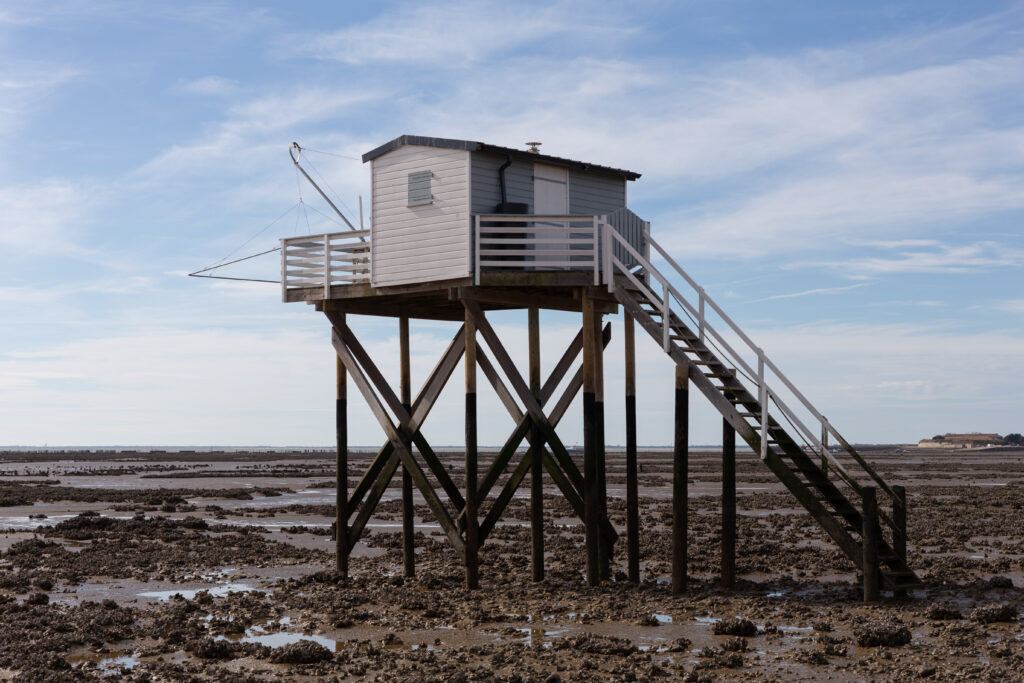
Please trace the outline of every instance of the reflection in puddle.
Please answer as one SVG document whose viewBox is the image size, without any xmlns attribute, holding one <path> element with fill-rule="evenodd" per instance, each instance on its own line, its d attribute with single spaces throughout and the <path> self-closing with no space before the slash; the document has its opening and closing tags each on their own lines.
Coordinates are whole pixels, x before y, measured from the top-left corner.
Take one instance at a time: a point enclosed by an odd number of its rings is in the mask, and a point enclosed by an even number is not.
<svg viewBox="0 0 1024 683">
<path fill-rule="evenodd" d="M 138 657 L 133 653 L 106 653 L 102 654 L 89 654 L 69 656 L 65 659 L 73 666 L 84 665 L 90 662 L 95 662 L 100 673 L 105 674 L 113 674 L 125 669 L 133 669 L 139 662 Z"/>
<path fill-rule="evenodd" d="M 669 615 L 664 614 L 655 612 L 651 616 L 655 619 L 660 623 L 666 623 L 670 624 L 673 623 L 673 618 Z"/>
<path fill-rule="evenodd" d="M 163 601 L 169 600 L 176 595 L 188 600 L 193 600 L 199 592 L 206 591 L 214 597 L 224 597 L 231 593 L 244 592 L 268 592 L 264 589 L 261 589 L 247 584 L 239 583 L 229 583 L 207 588 L 187 589 L 175 589 L 160 591 L 149 591 L 137 593 L 139 597 L 157 599 Z"/>
<path fill-rule="evenodd" d="M 297 632 L 270 630 L 279 627 L 291 625 L 291 618 L 286 616 L 276 620 L 270 620 L 260 624 L 253 625 L 246 629 L 244 635 L 225 635 L 217 636 L 216 640 L 229 640 L 239 642 L 254 643 L 274 648 L 278 648 L 305 640 L 313 641 L 335 653 L 339 649 L 337 640 L 318 635 L 308 634 Z"/>
<path fill-rule="evenodd" d="M 524 637 L 526 646 L 532 647 L 536 644 L 546 649 L 552 647 L 553 639 L 566 633 L 568 629 L 550 629 L 536 628 L 518 627 L 514 629 Z"/>
</svg>

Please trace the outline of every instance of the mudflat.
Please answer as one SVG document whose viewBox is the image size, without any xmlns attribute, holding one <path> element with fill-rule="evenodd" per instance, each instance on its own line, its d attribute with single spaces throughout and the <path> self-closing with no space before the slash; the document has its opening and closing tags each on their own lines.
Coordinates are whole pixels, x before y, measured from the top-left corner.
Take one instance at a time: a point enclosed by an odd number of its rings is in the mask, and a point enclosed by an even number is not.
<svg viewBox="0 0 1024 683">
<path fill-rule="evenodd" d="M 865 606 L 853 566 L 753 454 L 738 453 L 737 587 L 720 590 L 720 454 L 703 450 L 690 454 L 689 590 L 679 597 L 669 594 L 671 455 L 657 451 L 640 454 L 641 584 L 625 581 L 624 469 L 621 454 L 608 453 L 609 514 L 622 535 L 615 549 L 612 581 L 589 589 L 584 580 L 583 527 L 552 488 L 546 494 L 546 580 L 531 582 L 528 485 L 523 487 L 481 550 L 481 590 L 466 591 L 459 559 L 417 495 L 416 578 L 402 577 L 400 490 L 389 489 L 352 556 L 349 580 L 333 573 L 334 459 L 326 453 L 4 453 L 0 464 L 0 680 L 59 681 L 110 679 L 137 681 L 219 680 L 462 681 L 725 680 L 1022 680 L 1024 670 L 1024 450 L 943 451 L 881 446 L 862 450 L 888 482 L 905 484 L 909 500 L 909 560 L 925 585 L 909 595 Z M 350 458 L 350 481 L 357 481 L 373 454 L 357 453 Z M 441 454 L 455 481 L 460 481 L 461 455 Z"/>
</svg>

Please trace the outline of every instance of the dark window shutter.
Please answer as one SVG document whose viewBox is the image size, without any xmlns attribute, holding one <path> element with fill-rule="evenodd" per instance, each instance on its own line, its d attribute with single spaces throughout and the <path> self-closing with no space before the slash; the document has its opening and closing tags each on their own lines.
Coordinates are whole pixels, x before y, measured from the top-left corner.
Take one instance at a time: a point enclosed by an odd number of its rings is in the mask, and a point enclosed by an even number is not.
<svg viewBox="0 0 1024 683">
<path fill-rule="evenodd" d="M 431 192 L 431 181 L 432 175 L 431 171 L 421 171 L 408 174 L 408 206 L 413 206 L 424 205 L 432 203 L 433 198 Z"/>
</svg>

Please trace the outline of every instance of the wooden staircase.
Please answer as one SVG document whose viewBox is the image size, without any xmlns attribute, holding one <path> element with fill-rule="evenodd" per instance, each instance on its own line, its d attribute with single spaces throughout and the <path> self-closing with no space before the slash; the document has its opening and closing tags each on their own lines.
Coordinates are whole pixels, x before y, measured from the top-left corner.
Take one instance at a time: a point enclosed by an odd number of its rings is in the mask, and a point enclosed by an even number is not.
<svg viewBox="0 0 1024 683">
<path fill-rule="evenodd" d="M 882 500 L 891 502 L 891 516 L 878 504 L 874 535 L 877 540 L 877 574 L 881 588 L 901 593 L 922 584 L 906 561 L 906 504 L 902 489 L 890 487 L 850 444 L 819 413 L 691 278 L 652 240 L 647 240 L 697 293 L 697 305 L 692 305 L 649 261 L 648 256 L 637 253 L 606 226 L 604 244 L 622 244 L 618 251 L 630 252 L 627 263 L 618 260 L 609 248 L 603 251 L 604 282 L 624 308 L 679 366 L 686 368 L 691 383 L 703 393 L 744 440 L 815 519 L 860 571 L 872 570 L 865 566 L 865 517 L 859 505 L 865 487 L 874 486 Z M 780 396 L 787 387 L 808 414 L 821 423 L 821 438 L 816 438 Z M 713 328 L 704 314 L 713 309 L 733 332 L 730 340 Z M 748 346 L 746 357 L 755 356 L 757 361 L 749 363 L 733 349 L 737 339 Z M 842 448 L 837 456 L 827 447 L 830 434 Z"/>
</svg>

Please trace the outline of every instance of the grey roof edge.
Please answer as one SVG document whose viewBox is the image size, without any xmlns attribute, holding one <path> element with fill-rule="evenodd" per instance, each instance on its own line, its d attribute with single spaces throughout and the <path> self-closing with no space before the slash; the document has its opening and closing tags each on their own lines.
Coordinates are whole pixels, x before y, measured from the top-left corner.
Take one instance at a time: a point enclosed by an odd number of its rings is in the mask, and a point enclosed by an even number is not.
<svg viewBox="0 0 1024 683">
<path fill-rule="evenodd" d="M 629 180 L 635 180 L 641 177 L 640 173 L 616 168 L 533 152 L 472 141 L 411 135 L 402 135 L 362 155 L 362 162 L 368 162 L 402 146 L 411 145 L 484 152 L 511 156 L 513 158 L 537 161 L 570 168 L 619 176 Z"/>
</svg>

